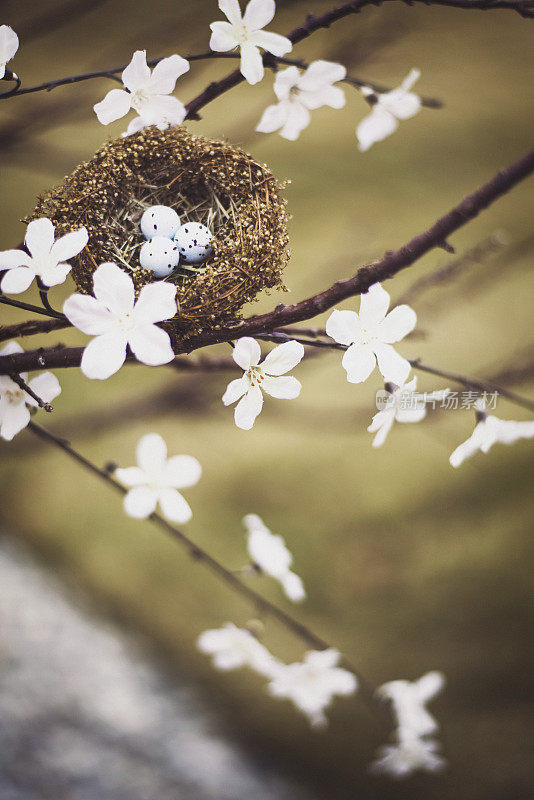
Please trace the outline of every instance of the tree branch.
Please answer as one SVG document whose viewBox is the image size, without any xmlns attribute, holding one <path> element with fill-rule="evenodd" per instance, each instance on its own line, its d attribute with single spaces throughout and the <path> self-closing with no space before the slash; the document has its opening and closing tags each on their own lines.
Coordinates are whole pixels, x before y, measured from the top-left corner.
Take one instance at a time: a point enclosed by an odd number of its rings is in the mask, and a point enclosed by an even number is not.
<svg viewBox="0 0 534 800">
<path fill-rule="evenodd" d="M 329 643 L 282 609 L 253 590 L 232 571 L 228 569 L 216 559 L 204 548 L 194 543 L 192 539 L 154 511 L 147 519 L 156 526 L 168 534 L 186 550 L 189 556 L 212 572 L 234 591 L 243 597 L 257 609 L 260 613 L 275 619 L 307 645 L 315 649 L 323 650 L 332 647 Z M 51 433 L 34 422 L 29 422 L 28 429 L 42 440 L 58 448 L 83 467 L 124 496 L 128 490 L 124 487 L 105 469 L 100 468 L 76 450 L 66 441 Z M 344 658 L 344 663 L 358 678 L 360 695 L 372 712 L 384 712 L 385 708 L 374 692 L 372 686 L 348 660 Z"/>
<path fill-rule="evenodd" d="M 202 347 L 230 341 L 241 336 L 264 333 L 315 317 L 343 300 L 366 292 L 372 284 L 389 279 L 415 262 L 429 251 L 440 246 L 453 233 L 479 214 L 484 209 L 534 171 L 534 150 L 513 164 L 497 173 L 493 178 L 462 201 L 425 231 L 417 235 L 396 251 L 387 252 L 382 259 L 370 265 L 360 268 L 354 276 L 346 280 L 337 282 L 325 290 L 291 306 L 280 305 L 271 312 L 246 319 L 234 326 L 207 331 L 182 341 L 176 348 L 175 353 L 189 353 Z M 0 357 L 0 375 L 31 370 L 73 367 L 79 366 L 83 351 L 82 347 L 61 349 L 47 349 Z"/>
</svg>

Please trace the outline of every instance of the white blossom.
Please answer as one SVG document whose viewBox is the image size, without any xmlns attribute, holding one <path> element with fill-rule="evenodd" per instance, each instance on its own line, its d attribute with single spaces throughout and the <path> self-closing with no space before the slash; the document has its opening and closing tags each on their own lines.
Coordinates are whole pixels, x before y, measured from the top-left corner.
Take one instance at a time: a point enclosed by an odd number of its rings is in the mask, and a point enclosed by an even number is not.
<svg viewBox="0 0 534 800">
<path fill-rule="evenodd" d="M 228 22 L 218 21 L 211 23 L 212 34 L 209 47 L 215 52 L 226 52 L 240 47 L 240 71 L 249 84 L 255 84 L 262 80 L 264 73 L 263 59 L 259 47 L 281 58 L 292 50 L 292 42 L 284 36 L 262 30 L 265 26 L 270 23 L 275 13 L 275 0 L 250 0 L 243 16 L 238 0 L 219 0 L 219 9 L 227 16 Z"/>
<path fill-rule="evenodd" d="M 238 427 L 245 430 L 251 429 L 257 416 L 261 412 L 263 404 L 262 390 L 273 397 L 281 399 L 295 399 L 301 392 L 301 383 L 292 376 L 281 377 L 285 373 L 296 366 L 304 355 L 304 347 L 300 343 L 293 341 L 286 342 L 274 348 L 260 365 L 261 351 L 259 344 L 251 337 L 243 337 L 237 341 L 233 350 L 233 359 L 245 372 L 243 377 L 230 382 L 222 398 L 224 404 L 229 405 L 239 400 L 235 410 L 235 422 Z"/>
<path fill-rule="evenodd" d="M 278 671 L 279 663 L 264 646 L 247 629 L 239 628 L 230 622 L 220 628 L 204 631 L 197 640 L 197 646 L 202 652 L 213 656 L 213 664 L 217 669 L 226 671 L 244 667 L 248 667 L 260 674 L 269 678 Z"/>
<path fill-rule="evenodd" d="M 256 128 L 257 132 L 270 133 L 279 130 L 281 136 L 294 142 L 309 124 L 311 119 L 310 111 L 326 105 L 339 110 L 345 105 L 345 95 L 342 89 L 332 84 L 346 77 L 346 68 L 340 64 L 322 60 L 318 60 L 311 63 L 303 74 L 295 65 L 277 72 L 273 88 L 279 102 L 266 108 L 260 121 Z"/>
<path fill-rule="evenodd" d="M 122 82 L 126 89 L 111 89 L 103 100 L 94 106 L 94 110 L 99 120 L 103 125 L 107 125 L 126 115 L 133 108 L 144 121 L 144 125 L 181 124 L 187 113 L 185 107 L 177 98 L 170 96 L 174 90 L 177 79 L 189 70 L 190 66 L 188 61 L 176 54 L 161 60 L 151 71 L 146 62 L 146 50 L 139 50 L 134 52 L 131 62 L 122 72 Z M 128 133 L 134 133 L 133 129 Z"/>
<path fill-rule="evenodd" d="M 381 697 L 390 701 L 397 721 L 398 737 L 400 741 L 410 740 L 434 733 L 439 727 L 437 722 L 425 706 L 441 692 L 445 684 L 445 677 L 440 671 L 430 671 L 417 680 L 412 682 L 405 680 L 397 680 L 386 683 L 379 687 L 377 694 Z"/>
<path fill-rule="evenodd" d="M 191 508 L 185 499 L 178 490 L 188 488 L 196 484 L 201 477 L 201 465 L 194 457 L 187 455 L 178 455 L 167 459 L 167 446 L 162 437 L 156 433 L 145 434 L 139 441 L 136 450 L 138 466 L 115 469 L 115 476 L 122 484 L 130 488 L 124 499 L 124 510 L 129 516 L 140 519 L 150 516 L 159 505 L 164 516 L 171 521 L 182 524 L 188 522 L 192 516 Z"/>
<path fill-rule="evenodd" d="M 67 262 L 81 251 L 88 242 L 87 228 L 83 227 L 62 236 L 54 241 L 55 227 L 48 218 L 44 217 L 28 223 L 25 238 L 25 245 L 30 253 L 16 249 L 0 252 L 0 269 L 8 269 L 1 282 L 1 291 L 10 294 L 20 293 L 28 289 L 34 278 L 39 277 L 44 284 L 49 287 L 63 283 L 72 268 Z"/>
<path fill-rule="evenodd" d="M 458 467 L 467 459 L 472 457 L 478 450 L 486 454 L 495 443 L 512 444 L 523 438 L 534 438 L 534 421 L 526 421 L 522 422 L 509 420 L 503 420 L 493 415 L 487 414 L 485 410 L 485 404 L 483 400 L 477 400 L 474 405 L 477 412 L 478 421 L 472 435 L 455 449 L 449 458 L 450 464 L 454 467 Z"/>
<path fill-rule="evenodd" d="M 420 70 L 412 69 L 399 88 L 381 94 L 368 87 L 362 87 L 361 91 L 363 95 L 372 105 L 372 111 L 358 125 L 356 131 L 360 151 L 367 151 L 373 144 L 386 138 L 397 130 L 400 120 L 406 120 L 416 115 L 422 107 L 421 98 L 410 90 L 420 76 Z"/>
<path fill-rule="evenodd" d="M 37 401 L 26 392 L 6 374 L 0 377 L 0 435 L 4 440 L 11 441 L 15 435 L 25 428 L 30 420 L 30 413 L 28 406 L 35 408 L 39 406 Z M 27 373 L 21 373 L 20 378 L 42 401 L 49 403 L 61 393 L 61 388 L 56 377 L 51 372 L 44 372 L 28 381 Z M 15 342 L 9 342 L 0 351 L 0 356 L 5 356 L 22 353 L 23 349 Z"/>
<path fill-rule="evenodd" d="M 376 433 L 373 442 L 373 447 L 380 447 L 384 442 L 395 421 L 402 423 L 413 423 L 421 421 L 426 415 L 427 411 L 426 404 L 441 401 L 450 393 L 449 388 L 429 393 L 419 394 L 415 392 L 418 377 L 414 377 L 410 382 L 402 386 L 397 386 L 389 383 L 383 393 L 385 407 L 373 416 L 372 422 L 367 429 L 370 433 Z"/>
<path fill-rule="evenodd" d="M 387 314 L 390 302 L 390 296 L 378 282 L 369 287 L 368 293 L 361 295 L 360 313 L 348 310 L 334 310 L 326 323 L 326 333 L 337 342 L 344 345 L 350 345 L 343 356 L 342 364 L 347 372 L 347 380 L 352 383 L 359 383 L 366 380 L 377 365 L 385 380 L 401 386 L 405 383 L 411 368 L 409 362 L 397 353 L 391 344 L 401 340 L 416 327 L 417 316 L 409 305 L 399 305 Z"/>
<path fill-rule="evenodd" d="M 326 726 L 327 720 L 324 712 L 331 703 L 334 697 L 340 695 L 351 695 L 356 691 L 358 683 L 355 674 L 337 666 L 340 656 L 337 650 L 331 648 L 323 651 L 311 651 L 306 654 L 303 661 L 281 666 L 268 686 L 269 692 L 276 697 L 289 699 L 308 717 L 312 727 Z"/>
<path fill-rule="evenodd" d="M 138 116 L 132 119 L 128 125 L 126 131 L 121 134 L 123 138 L 134 134 L 150 126 L 153 123 L 146 122 L 142 117 Z M 161 121 L 154 126 L 159 130 L 162 131 L 175 124 L 181 124 L 178 122 L 174 122 L 173 120 L 167 121 L 165 115 L 163 115 Z"/>
<path fill-rule="evenodd" d="M 142 288 L 136 301 L 133 281 L 129 275 L 114 263 L 106 263 L 99 266 L 93 274 L 93 286 L 94 296 L 74 294 L 65 301 L 63 311 L 71 323 L 84 333 L 95 337 L 84 349 L 81 364 L 82 372 L 90 379 L 105 379 L 119 370 L 126 358 L 126 349 L 129 345 L 137 360 L 148 365 L 160 365 L 170 362 L 174 357 L 168 333 L 160 328 L 155 323 L 172 318 L 176 313 L 176 286 L 165 282 L 158 282 L 146 285 Z"/>
<path fill-rule="evenodd" d="M 6 70 L 6 64 L 13 58 L 17 51 L 19 46 L 19 40 L 17 35 L 11 27 L 7 25 L 0 25 L 0 79 L 4 78 Z"/>
<path fill-rule="evenodd" d="M 296 603 L 305 599 L 306 595 L 302 581 L 299 576 L 290 570 L 292 562 L 292 556 L 281 536 L 272 534 L 270 530 L 266 527 L 260 517 L 254 514 L 250 514 L 244 517 L 243 522 L 248 532 L 248 551 L 254 566 L 279 581 L 287 597 Z"/>
<path fill-rule="evenodd" d="M 446 766 L 446 762 L 438 753 L 439 745 L 435 740 L 414 738 L 381 747 L 378 751 L 378 757 L 369 768 L 374 773 L 387 775 L 397 779 L 407 778 L 414 772 L 418 771 L 437 772 L 442 771 Z"/>
</svg>

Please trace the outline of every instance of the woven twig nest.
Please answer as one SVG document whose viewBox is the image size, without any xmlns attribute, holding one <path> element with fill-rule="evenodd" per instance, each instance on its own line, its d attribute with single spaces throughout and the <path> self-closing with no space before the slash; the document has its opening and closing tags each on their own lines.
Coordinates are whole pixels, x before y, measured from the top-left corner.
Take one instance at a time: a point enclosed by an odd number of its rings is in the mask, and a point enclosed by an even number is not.
<svg viewBox="0 0 534 800">
<path fill-rule="evenodd" d="M 177 336 L 196 333 L 238 319 L 243 305 L 256 297 L 262 289 L 283 288 L 281 275 L 289 257 L 288 248 L 286 203 L 271 172 L 245 152 L 226 143 L 192 135 L 183 127 L 172 127 L 163 132 L 151 127 L 130 136 L 111 141 L 104 145 L 89 162 L 82 164 L 58 186 L 43 194 L 29 220 L 47 215 L 62 234 L 85 224 L 89 234 L 88 246 L 72 262 L 72 277 L 81 292 L 92 293 L 92 274 L 100 263 L 113 261 L 131 275 L 137 290 L 154 280 L 153 274 L 139 265 L 139 251 L 144 241 L 139 228 L 140 217 L 147 207 L 159 204 L 173 206 L 183 221 L 201 221 L 214 232 L 213 255 L 196 270 L 180 269 L 167 279 L 177 284 L 177 315 L 169 326 Z"/>
</svg>

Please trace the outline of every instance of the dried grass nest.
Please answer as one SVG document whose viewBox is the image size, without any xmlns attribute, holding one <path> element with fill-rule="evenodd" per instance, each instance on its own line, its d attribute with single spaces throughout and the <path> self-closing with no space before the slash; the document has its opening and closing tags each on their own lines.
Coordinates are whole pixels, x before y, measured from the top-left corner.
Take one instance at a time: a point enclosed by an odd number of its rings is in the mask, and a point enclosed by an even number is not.
<svg viewBox="0 0 534 800">
<path fill-rule="evenodd" d="M 90 161 L 82 164 L 59 185 L 42 195 L 28 221 L 45 215 L 52 220 L 61 234 L 85 225 L 89 234 L 88 246 L 72 262 L 72 276 L 79 290 L 85 293 L 92 293 L 92 274 L 100 263 L 113 261 L 130 274 L 137 290 L 154 280 L 152 273 L 139 265 L 139 249 L 145 241 L 139 229 L 139 221 L 144 209 L 159 203 L 173 207 L 183 221 L 202 221 L 214 232 L 213 255 L 197 269 L 179 267 L 168 279 L 177 285 L 177 315 L 166 328 L 181 338 L 237 320 L 244 304 L 254 299 L 262 289 L 283 288 L 282 272 L 289 258 L 286 203 L 271 172 L 245 152 L 224 142 L 192 135 L 183 127 L 171 127 L 163 132 L 151 126 L 136 134 L 107 142 Z"/>
</svg>

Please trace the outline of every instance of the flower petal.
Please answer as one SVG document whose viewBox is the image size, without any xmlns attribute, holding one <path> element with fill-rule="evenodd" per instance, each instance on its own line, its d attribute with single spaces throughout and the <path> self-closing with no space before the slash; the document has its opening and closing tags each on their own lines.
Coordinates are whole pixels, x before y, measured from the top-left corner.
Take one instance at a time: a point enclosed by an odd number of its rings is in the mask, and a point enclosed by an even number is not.
<svg viewBox="0 0 534 800">
<path fill-rule="evenodd" d="M 32 263 L 32 258 L 27 252 L 17 249 L 13 249 L 0 252 L 0 269 L 23 267 L 30 267 Z"/>
<path fill-rule="evenodd" d="M 222 401 L 226 407 L 227 406 L 235 402 L 247 392 L 249 387 L 249 383 L 244 376 L 234 380 L 229 383 L 222 397 Z"/>
<path fill-rule="evenodd" d="M 377 104 L 372 109 L 370 113 L 359 124 L 356 130 L 356 134 L 359 144 L 359 150 L 363 152 L 367 151 L 374 143 L 381 141 L 393 133 L 398 127 L 398 120 L 388 110 Z"/>
<path fill-rule="evenodd" d="M 45 372 L 31 379 L 28 384 L 29 388 L 39 397 L 45 402 L 48 403 L 55 399 L 61 392 L 61 387 L 56 376 L 50 372 Z M 38 407 L 38 403 L 29 394 L 25 393 L 25 401 L 29 406 Z"/>
<path fill-rule="evenodd" d="M 140 519 L 146 518 L 152 514 L 156 508 L 158 496 L 157 492 L 147 486 L 137 486 L 129 490 L 124 499 L 124 511 L 128 516 Z"/>
<path fill-rule="evenodd" d="M 134 53 L 130 62 L 121 75 L 124 86 L 131 92 L 135 92 L 138 88 L 147 84 L 151 76 L 150 69 L 147 64 L 146 59 L 146 50 L 137 50 Z"/>
<path fill-rule="evenodd" d="M 263 402 L 263 396 L 261 390 L 256 387 L 251 387 L 245 396 L 241 398 L 235 409 L 234 417 L 236 426 L 244 430 L 248 430 L 252 428 L 256 418 L 262 410 Z"/>
<path fill-rule="evenodd" d="M 183 103 L 173 96 L 163 95 L 151 95 L 149 99 L 140 103 L 139 108 L 139 112 L 143 119 L 149 124 L 156 124 L 169 123 L 175 125 L 181 124 L 184 120 L 187 112 Z"/>
<path fill-rule="evenodd" d="M 373 416 L 372 422 L 367 429 L 368 432 L 376 432 L 376 435 L 373 440 L 372 446 L 376 448 L 382 445 L 385 441 L 395 419 L 395 414 L 394 409 L 385 409 L 387 410 L 380 411 Z"/>
<path fill-rule="evenodd" d="M 144 324 L 148 323 L 150 324 L 173 318 L 177 314 L 176 298 L 175 300 L 177 287 L 171 283 L 163 282 L 157 282 L 144 286 L 141 290 L 134 309 L 134 316 L 136 323 Z"/>
<path fill-rule="evenodd" d="M 135 467 L 123 468 L 119 468 L 114 471 L 114 476 L 119 482 L 128 487 L 133 487 L 142 485 L 146 485 L 147 480 L 145 472 L 139 466 Z"/>
<path fill-rule="evenodd" d="M 246 43 L 241 45 L 241 51 L 240 70 L 242 75 L 249 84 L 254 85 L 262 80 L 264 73 L 264 69 L 262 57 L 258 48 L 251 44 Z"/>
<path fill-rule="evenodd" d="M 156 433 L 151 433 L 143 435 L 136 446 L 136 456 L 139 467 L 144 471 L 147 476 L 159 475 L 163 470 L 165 466 L 167 457 L 167 446 L 163 437 Z"/>
<path fill-rule="evenodd" d="M 276 8 L 275 4 L 275 0 L 250 0 L 246 8 L 243 18 L 243 25 L 249 30 L 257 30 L 262 28 L 270 23 L 274 16 Z"/>
<path fill-rule="evenodd" d="M 361 334 L 361 327 L 357 313 L 353 311 L 347 310 L 340 311 L 335 308 L 326 323 L 326 334 L 340 344 L 349 345 L 355 342 Z"/>
<path fill-rule="evenodd" d="M 344 91 L 339 87 L 331 86 L 327 85 L 316 91 L 312 92 L 301 92 L 299 100 L 307 109 L 314 110 L 320 108 L 326 105 L 336 109 L 340 109 L 344 107 L 346 100 Z"/>
<path fill-rule="evenodd" d="M 10 403 L 4 396 L 0 399 L 0 437 L 7 441 L 11 441 L 15 435 L 25 428 L 30 420 L 30 413 L 24 402 L 20 402 Z"/>
<path fill-rule="evenodd" d="M 306 598 L 306 594 L 303 583 L 300 577 L 291 571 L 287 571 L 282 577 L 280 581 L 284 591 L 287 597 L 294 602 L 301 602 Z"/>
<path fill-rule="evenodd" d="M 115 328 L 116 324 L 115 318 L 107 308 L 98 300 L 91 296 L 76 294 L 72 294 L 65 302 L 63 306 L 63 312 L 74 326 L 85 334 L 92 335 L 99 335 L 104 334 Z"/>
<path fill-rule="evenodd" d="M 414 310 L 408 305 L 401 305 L 394 308 L 385 318 L 380 324 L 380 335 L 383 341 L 387 343 L 397 342 L 401 340 L 414 329 L 417 322 L 417 316 Z"/>
<path fill-rule="evenodd" d="M 390 304 L 390 294 L 378 283 L 374 283 L 366 293 L 361 295 L 360 309 L 359 316 L 362 327 L 372 326 L 382 321 L 385 317 Z"/>
<path fill-rule="evenodd" d="M 238 339 L 233 350 L 232 356 L 235 362 L 246 372 L 251 366 L 255 366 L 259 363 L 261 356 L 261 351 L 260 346 L 257 341 L 250 337 L 243 337 Z"/>
<path fill-rule="evenodd" d="M 292 66 L 278 72 L 277 72 L 273 87 L 277 98 L 280 101 L 289 99 L 291 90 L 294 87 L 298 85 L 300 77 L 300 73 L 297 67 Z"/>
<path fill-rule="evenodd" d="M 280 132 L 282 137 L 290 141 L 295 141 L 303 130 L 308 126 L 311 120 L 310 112 L 299 102 L 290 102 L 288 117 L 285 124 Z"/>
<path fill-rule="evenodd" d="M 379 369 L 386 382 L 390 381 L 400 386 L 404 384 L 411 370 L 411 366 L 408 360 L 403 357 L 389 344 L 376 344 L 374 347 Z"/>
<path fill-rule="evenodd" d="M 202 472 L 202 467 L 197 459 L 188 455 L 178 455 L 170 458 L 165 465 L 163 478 L 169 487 L 177 489 L 182 489 L 190 487 L 196 484 L 200 479 Z"/>
<path fill-rule="evenodd" d="M 268 133 L 275 132 L 285 125 L 289 115 L 289 111 L 288 104 L 284 102 L 279 102 L 281 103 L 271 105 L 266 108 L 258 124 L 255 129 L 257 132 Z"/>
<path fill-rule="evenodd" d="M 284 56 L 292 50 L 292 42 L 287 38 L 278 34 L 261 30 L 259 30 L 249 35 L 248 40 L 251 44 L 257 47 L 261 47 L 268 52 L 278 57 Z"/>
<path fill-rule="evenodd" d="M 134 305 L 134 287 L 133 282 L 128 274 L 113 263 L 104 263 L 99 266 L 93 275 L 93 287 L 95 297 L 107 307 L 113 314 L 118 315 L 127 314 L 131 313 Z"/>
<path fill-rule="evenodd" d="M 88 242 L 88 230 L 84 227 L 83 227 L 60 237 L 53 245 L 51 249 L 51 258 L 57 263 L 68 261 L 81 252 Z"/>
<path fill-rule="evenodd" d="M 25 236 L 25 244 L 34 259 L 40 259 L 49 257 L 54 241 L 54 226 L 50 219 L 45 217 L 31 221 L 28 225 Z"/>
<path fill-rule="evenodd" d="M 147 365 L 154 366 L 160 365 L 168 363 L 174 359 L 175 355 L 172 348 L 169 334 L 158 326 L 149 324 L 144 324 L 135 328 L 128 336 L 128 342 L 137 360 Z"/>
<path fill-rule="evenodd" d="M 266 374 L 273 376 L 279 376 L 289 371 L 298 365 L 304 356 L 304 347 L 301 343 L 294 341 L 289 341 L 277 346 L 271 350 L 262 363 L 261 367 Z"/>
<path fill-rule="evenodd" d="M 189 521 L 192 517 L 192 511 L 189 505 L 183 496 L 174 489 L 170 488 L 159 491 L 159 503 L 164 517 L 171 521 L 179 524 L 183 524 Z"/>
<path fill-rule="evenodd" d="M 125 361 L 127 340 L 125 336 L 120 335 L 115 331 L 102 335 L 97 336 L 84 348 L 81 364 L 81 369 L 85 376 L 91 379 L 106 379 L 118 371 Z"/>
<path fill-rule="evenodd" d="M 209 45 L 211 50 L 218 52 L 226 52 L 232 49 L 238 45 L 232 25 L 230 23 L 222 21 L 219 21 L 209 24 L 212 32 Z"/>
<path fill-rule="evenodd" d="M 18 36 L 10 26 L 6 25 L 2 25 L 0 28 L 0 63 L 4 64 L 12 59 L 18 50 L 19 42 Z"/>
<path fill-rule="evenodd" d="M 299 396 L 302 387 L 300 382 L 295 378 L 291 376 L 273 377 L 266 375 L 261 385 L 262 389 L 274 398 L 281 399 L 294 399 Z"/>
<path fill-rule="evenodd" d="M 190 70 L 189 62 L 185 59 L 175 53 L 174 55 L 163 59 L 154 67 L 148 85 L 148 90 L 155 94 L 166 95 L 171 94 L 174 90 L 177 79 Z"/>
<path fill-rule="evenodd" d="M 31 284 L 35 276 L 35 273 L 33 269 L 25 267 L 19 267 L 14 269 L 10 269 L 4 276 L 1 283 L 1 291 L 7 294 L 17 294 L 27 290 Z"/>
<path fill-rule="evenodd" d="M 373 351 L 369 346 L 357 344 L 352 344 L 345 353 L 342 360 L 342 365 L 347 372 L 347 381 L 351 383 L 359 383 L 365 381 L 373 371 L 376 365 L 376 359 Z"/>
<path fill-rule="evenodd" d="M 242 18 L 240 6 L 238 0 L 219 0 L 219 8 L 225 15 L 232 25 L 240 25 L 242 22 Z"/>
<path fill-rule="evenodd" d="M 49 287 L 55 286 L 64 283 L 72 268 L 70 264 L 66 263 L 59 263 L 52 267 L 40 271 L 39 276 L 44 284 Z"/>
<path fill-rule="evenodd" d="M 301 77 L 299 83 L 299 88 L 304 91 L 308 91 L 312 92 L 317 90 L 323 88 L 325 84 L 330 84 L 344 79 L 347 73 L 346 68 L 341 64 L 324 60 L 316 60 L 311 63 Z"/>
<path fill-rule="evenodd" d="M 107 125 L 126 115 L 129 111 L 131 106 L 131 101 L 132 95 L 124 90 L 118 89 L 112 89 L 106 95 L 103 100 L 93 106 L 95 112 L 100 123 L 104 125 Z"/>
</svg>

